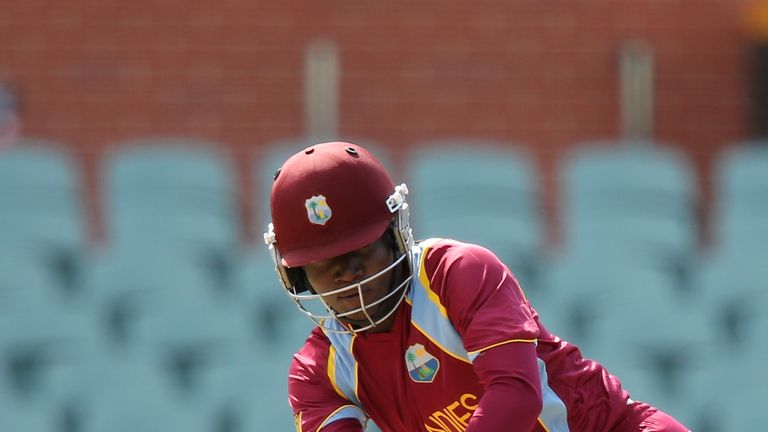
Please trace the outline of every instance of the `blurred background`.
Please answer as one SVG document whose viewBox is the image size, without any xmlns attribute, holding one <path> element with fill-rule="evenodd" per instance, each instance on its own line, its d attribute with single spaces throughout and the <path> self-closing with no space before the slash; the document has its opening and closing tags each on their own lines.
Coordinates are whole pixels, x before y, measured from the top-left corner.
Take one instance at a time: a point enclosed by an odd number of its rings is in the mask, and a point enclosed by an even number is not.
<svg viewBox="0 0 768 432">
<path fill-rule="evenodd" d="M 427 1 L 95 1 L 5 0 L 0 21 L 0 430 L 34 432 L 208 431 L 219 432 L 293 430 L 286 389 L 287 366 L 311 327 L 280 289 L 261 239 L 268 217 L 268 195 L 273 174 L 287 156 L 309 144 L 332 139 L 350 140 L 370 148 L 411 191 L 412 221 L 417 237 L 441 236 L 476 242 L 493 249 L 515 272 L 546 327 L 578 345 L 620 377 L 634 399 L 652 402 L 698 431 L 760 430 L 768 419 L 760 404 L 768 384 L 768 135 L 768 4 L 741 0 Z"/>
</svg>

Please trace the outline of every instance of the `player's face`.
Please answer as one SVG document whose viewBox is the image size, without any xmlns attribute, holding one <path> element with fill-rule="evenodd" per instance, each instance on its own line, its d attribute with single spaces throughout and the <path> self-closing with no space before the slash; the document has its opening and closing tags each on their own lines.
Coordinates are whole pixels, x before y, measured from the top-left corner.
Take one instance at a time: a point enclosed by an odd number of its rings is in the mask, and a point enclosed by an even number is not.
<svg viewBox="0 0 768 432">
<path fill-rule="evenodd" d="M 303 267 L 309 282 L 317 294 L 324 294 L 350 285 L 365 279 L 381 271 L 392 264 L 394 258 L 392 248 L 383 237 L 364 247 L 346 254 L 329 259 L 315 262 Z M 372 280 L 361 285 L 359 289 L 354 288 L 324 297 L 325 302 L 338 314 L 365 307 L 365 311 L 370 316 L 374 316 L 381 304 L 366 306 L 385 296 L 392 287 L 393 276 L 392 272 L 382 277 L 377 277 Z M 345 317 L 345 321 L 356 322 L 368 322 L 365 313 L 361 311 Z"/>
</svg>

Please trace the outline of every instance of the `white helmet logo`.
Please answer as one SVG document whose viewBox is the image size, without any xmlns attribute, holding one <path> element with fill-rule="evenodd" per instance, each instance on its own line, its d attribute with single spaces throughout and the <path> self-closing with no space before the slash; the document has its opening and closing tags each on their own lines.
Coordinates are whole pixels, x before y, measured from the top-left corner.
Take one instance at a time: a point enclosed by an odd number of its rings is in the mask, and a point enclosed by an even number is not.
<svg viewBox="0 0 768 432">
<path fill-rule="evenodd" d="M 309 221 L 314 224 L 323 225 L 331 218 L 332 214 L 331 208 L 327 205 L 326 197 L 322 195 L 316 195 L 306 200 L 305 205 L 307 212 Z"/>
</svg>

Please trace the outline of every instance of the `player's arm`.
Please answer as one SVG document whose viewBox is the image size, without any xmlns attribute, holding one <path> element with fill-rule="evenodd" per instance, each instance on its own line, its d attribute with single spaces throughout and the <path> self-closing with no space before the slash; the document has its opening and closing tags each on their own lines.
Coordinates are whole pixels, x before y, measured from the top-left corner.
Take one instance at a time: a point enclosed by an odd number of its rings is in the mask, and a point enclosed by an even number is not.
<svg viewBox="0 0 768 432">
<path fill-rule="evenodd" d="M 312 336 L 300 352 L 296 354 L 290 368 L 288 386 L 289 402 L 295 416 L 296 428 L 297 432 L 363 432 L 362 423 L 366 417 L 362 410 L 335 391 L 327 375 L 327 354 L 328 348 L 327 341 Z"/>
<path fill-rule="evenodd" d="M 427 272 L 432 275 L 432 287 L 445 306 L 447 313 L 463 340 L 465 347 L 473 360 L 473 366 L 484 388 L 484 394 L 470 421 L 466 432 L 487 432 L 503 430 L 513 432 L 530 432 L 536 423 L 542 407 L 542 399 L 535 343 L 539 331 L 533 317 L 533 313 L 514 277 L 507 267 L 487 249 L 470 245 L 460 245 L 436 251 L 435 256 L 427 260 Z"/>
<path fill-rule="evenodd" d="M 485 390 L 478 407 L 469 422 L 467 432 L 495 431 L 530 432 L 536 423 L 542 408 L 542 398 L 534 344 L 524 343 L 509 343 L 486 350 L 473 361 L 474 368 Z"/>
</svg>

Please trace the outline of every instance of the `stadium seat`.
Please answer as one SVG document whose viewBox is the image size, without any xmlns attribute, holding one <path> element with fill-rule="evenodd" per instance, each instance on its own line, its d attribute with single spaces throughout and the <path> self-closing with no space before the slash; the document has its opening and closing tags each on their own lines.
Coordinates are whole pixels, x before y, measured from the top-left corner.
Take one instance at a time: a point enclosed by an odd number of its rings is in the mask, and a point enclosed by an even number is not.
<svg viewBox="0 0 768 432">
<path fill-rule="evenodd" d="M 244 413 L 234 410 L 239 406 L 237 386 L 241 385 L 243 365 L 254 362 L 253 347 L 247 342 L 245 317 L 233 303 L 222 303 L 211 297 L 192 294 L 185 296 L 182 290 L 158 287 L 162 292 L 143 293 L 141 301 L 137 301 L 139 311 L 131 317 L 129 339 L 126 344 L 106 350 L 104 355 L 93 359 L 94 365 L 81 382 L 90 389 L 89 398 L 83 402 L 81 409 L 86 419 L 84 431 L 100 431 L 127 430 L 124 422 L 141 430 L 229 431 L 254 430 L 236 428 L 243 420 Z M 176 280 L 192 291 L 192 279 L 183 277 Z M 252 381 L 249 385 L 256 386 L 260 384 Z"/>
<path fill-rule="evenodd" d="M 76 409 L 78 402 L 83 395 L 77 381 L 88 358 L 95 349 L 92 325 L 85 316 L 64 316 L 60 309 L 48 309 L 40 307 L 34 310 L 19 309 L 0 313 L 0 367 L 3 372 L 0 376 L 0 404 L 3 408 L 3 413 L 0 417 L 0 430 L 44 432 L 57 431 L 66 432 L 76 421 Z"/>
<path fill-rule="evenodd" d="M 238 395 L 231 407 L 233 417 L 239 420 L 242 431 L 259 430 L 295 430 L 293 414 L 288 403 L 288 371 L 292 358 L 292 353 L 285 351 L 272 351 L 266 350 L 256 355 L 249 364 L 245 365 L 236 376 L 239 380 L 230 386 Z"/>
<path fill-rule="evenodd" d="M 560 175 L 561 206 L 565 236 L 565 248 L 575 253 L 588 253 L 592 255 L 625 253 L 638 260 L 637 265 L 656 266 L 683 279 L 697 250 L 696 219 L 697 187 L 692 169 L 682 155 L 653 143 L 619 143 L 595 143 L 576 148 L 563 162 Z"/>
<path fill-rule="evenodd" d="M 106 265 L 94 272 L 92 283 L 102 288 L 101 309 L 118 311 L 120 337 L 108 346 L 106 358 L 96 358 L 96 365 L 85 381 L 93 383 L 92 397 L 81 408 L 89 419 L 85 431 L 102 431 L 123 430 L 120 422 L 137 425 L 138 430 L 178 430 L 235 432 L 261 429 L 258 425 L 243 429 L 247 419 L 239 387 L 246 385 L 263 389 L 263 381 L 243 382 L 246 368 L 261 368 L 263 359 L 277 355 L 250 341 L 245 303 L 239 293 L 220 293 L 212 286 L 205 274 L 181 259 L 170 260 L 130 261 L 126 259 Z M 142 398 L 143 392 L 151 392 L 159 399 L 147 405 Z M 250 411 L 262 411 L 258 405 L 248 405 Z M 125 385 L 127 389 L 115 391 L 115 385 Z M 282 360 L 287 368 L 290 358 Z"/>
<path fill-rule="evenodd" d="M 238 313 L 238 308 L 222 306 L 215 307 L 205 304 L 199 304 L 183 301 L 176 303 L 169 303 L 158 313 L 147 313 L 138 318 L 134 326 L 134 340 L 130 350 L 131 354 L 145 362 L 163 369 L 169 385 L 186 398 L 199 398 L 202 402 L 219 400 L 231 393 L 227 380 L 233 367 L 241 365 L 254 348 L 247 343 L 245 315 Z"/>
<path fill-rule="evenodd" d="M 0 255 L 17 255 L 21 258 L 33 260 L 37 266 L 37 271 L 49 274 L 61 289 L 73 292 L 80 288 L 81 267 L 87 240 L 86 229 L 82 209 L 82 196 L 77 164 L 59 143 L 40 140 L 24 140 L 17 146 L 0 153 L 0 225 Z"/>
<path fill-rule="evenodd" d="M 73 305 L 78 298 L 75 294 L 64 289 L 59 280 L 53 272 L 47 270 L 48 264 L 40 254 L 27 250 L 22 249 L 14 251 L 0 250 L 0 315 L 21 309 L 34 309 L 40 307 L 53 307 L 63 309 Z"/>
<path fill-rule="evenodd" d="M 723 254 L 735 256 L 757 253 L 768 259 L 768 250 L 765 246 L 768 241 L 768 171 L 768 142 L 746 142 L 736 144 L 720 155 L 715 168 L 715 189 L 716 197 L 713 221 L 714 235 L 716 246 Z"/>
<path fill-rule="evenodd" d="M 121 143 L 103 164 L 104 200 L 111 241 L 120 244 L 138 242 L 142 244 L 152 244 L 156 247 L 181 245 L 187 248 L 214 248 L 225 249 L 238 245 L 239 234 L 233 178 L 228 159 L 217 150 L 215 144 L 193 140 L 164 138 L 166 139 L 147 139 Z"/>
<path fill-rule="evenodd" d="M 511 147 L 509 143 L 456 139 L 430 141 L 417 143 L 417 149 L 409 157 L 406 178 L 410 191 L 408 199 L 411 204 L 412 227 L 419 238 L 433 237 L 450 238 L 479 244 L 490 249 L 509 265 L 525 287 L 533 286 L 537 265 L 542 251 L 543 237 L 535 166 L 526 154 Z"/>
<path fill-rule="evenodd" d="M 106 340 L 116 346 L 122 346 L 133 342 L 135 335 L 134 331 L 137 320 L 146 315 L 163 314 L 166 308 L 188 304 L 205 304 L 213 308 L 220 306 L 225 307 L 238 301 L 238 297 L 230 285 L 220 285 L 220 280 L 212 275 L 203 263 L 191 261 L 187 257 L 169 253 L 164 250 L 156 250 L 148 245 L 145 251 L 128 250 L 113 248 L 94 258 L 86 279 L 87 290 L 93 294 L 89 301 L 90 308 L 98 313 L 101 325 L 106 332 Z"/>
<path fill-rule="evenodd" d="M 39 140 L 27 140 L 12 148 L 0 153 L 0 206 L 3 210 L 0 214 L 0 247 L 15 246 L 26 243 L 36 243 L 48 247 L 58 247 L 76 251 L 84 246 L 86 240 L 85 227 L 82 212 L 80 181 L 77 164 L 59 143 Z"/>
<path fill-rule="evenodd" d="M 215 144 L 196 140 L 164 138 L 139 140 L 122 143 L 105 161 L 102 167 L 104 184 L 102 188 L 109 247 L 119 249 L 126 254 L 144 255 L 154 253 L 180 256 L 203 268 L 224 285 L 232 278 L 233 253 L 240 245 L 240 232 L 232 170 L 225 155 L 217 150 Z"/>
<path fill-rule="evenodd" d="M 257 247 L 256 250 L 250 250 L 242 256 L 239 267 L 238 276 L 238 290 L 245 295 L 246 313 L 250 322 L 251 334 L 257 344 L 268 348 L 293 352 L 297 351 L 308 336 L 315 323 L 303 315 L 282 288 L 273 264 L 265 247 Z"/>
<path fill-rule="evenodd" d="M 250 425 L 244 430 L 289 430 L 294 428 L 292 413 L 289 408 L 287 391 L 288 371 L 293 354 L 298 351 L 314 327 L 314 323 L 302 314 L 288 296 L 283 292 L 273 265 L 265 248 L 258 244 L 256 248 L 243 255 L 239 266 L 238 279 L 241 291 L 246 293 L 246 312 L 255 349 L 249 351 L 255 356 L 242 370 L 243 379 L 235 386 L 240 394 L 236 408 L 245 425 Z"/>
<path fill-rule="evenodd" d="M 167 377 L 161 369 L 133 358 L 119 357 L 94 359 L 87 375 L 83 377 L 83 385 L 88 387 L 88 396 L 81 406 L 83 417 L 79 430 L 83 432 L 132 432 L 136 431 L 163 432 L 174 430 L 196 432 L 204 432 L 215 431 L 212 410 L 208 407 L 195 406 L 191 407 L 183 404 L 179 397 L 167 383 Z"/>
<path fill-rule="evenodd" d="M 768 376 L 765 372 L 765 366 L 768 362 L 768 349 L 756 340 L 761 349 L 746 357 L 733 350 L 721 356 L 706 369 L 697 371 L 697 379 L 691 381 L 688 387 L 684 389 L 690 402 L 684 417 L 691 420 L 688 425 L 692 430 L 704 432 L 737 432 L 747 430 L 762 430 L 768 418 L 763 407 L 765 389 L 768 388 Z M 763 333 L 760 341 L 765 339 L 767 333 Z M 763 329 L 768 330 L 768 325 Z"/>
<path fill-rule="evenodd" d="M 635 266 L 633 261 L 623 259 L 622 255 L 598 260 L 580 255 L 563 258 L 548 267 L 545 272 L 543 292 L 545 300 L 533 305 L 540 314 L 542 323 L 555 334 L 579 346 L 585 356 L 597 360 L 622 379 L 625 386 L 636 399 L 652 401 L 674 407 L 680 402 L 680 390 L 690 378 L 690 371 L 703 365 L 709 360 L 714 338 L 704 307 L 674 287 L 676 281 L 664 272 Z"/>
<path fill-rule="evenodd" d="M 768 332 L 759 334 L 757 326 L 768 307 L 768 266 L 766 266 L 766 257 L 757 253 L 745 253 L 735 256 L 727 251 L 717 249 L 713 254 L 702 258 L 695 273 L 695 283 L 696 293 L 706 304 L 708 312 L 715 324 L 714 333 L 722 352 L 730 355 L 733 351 L 742 352 L 756 347 L 751 341 L 768 336 Z"/>
</svg>

